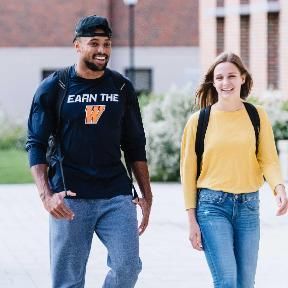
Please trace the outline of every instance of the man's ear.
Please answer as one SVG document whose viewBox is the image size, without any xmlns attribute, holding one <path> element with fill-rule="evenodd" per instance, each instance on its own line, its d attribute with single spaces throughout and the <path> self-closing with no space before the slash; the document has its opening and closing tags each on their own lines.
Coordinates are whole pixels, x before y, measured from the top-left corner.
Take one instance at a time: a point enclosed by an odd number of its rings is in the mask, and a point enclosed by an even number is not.
<svg viewBox="0 0 288 288">
<path fill-rule="evenodd" d="M 79 39 L 76 39 L 74 42 L 74 46 L 77 52 L 80 52 L 81 48 L 81 44 Z"/>
</svg>

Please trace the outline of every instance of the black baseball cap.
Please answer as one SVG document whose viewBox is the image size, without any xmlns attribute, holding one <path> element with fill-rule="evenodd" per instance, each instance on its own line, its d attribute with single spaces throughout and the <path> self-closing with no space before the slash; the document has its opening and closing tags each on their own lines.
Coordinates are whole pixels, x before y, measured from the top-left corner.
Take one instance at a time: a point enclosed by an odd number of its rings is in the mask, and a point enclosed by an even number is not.
<svg viewBox="0 0 288 288">
<path fill-rule="evenodd" d="M 77 37 L 86 37 L 101 36 L 105 36 L 111 38 L 112 36 L 112 31 L 106 18 L 104 17 L 99 16 L 95 15 L 90 15 L 92 16 L 87 16 L 80 19 L 76 25 L 74 38 L 73 43 Z M 96 32 L 94 31 L 98 28 L 99 28 L 103 30 L 103 32 Z"/>
</svg>

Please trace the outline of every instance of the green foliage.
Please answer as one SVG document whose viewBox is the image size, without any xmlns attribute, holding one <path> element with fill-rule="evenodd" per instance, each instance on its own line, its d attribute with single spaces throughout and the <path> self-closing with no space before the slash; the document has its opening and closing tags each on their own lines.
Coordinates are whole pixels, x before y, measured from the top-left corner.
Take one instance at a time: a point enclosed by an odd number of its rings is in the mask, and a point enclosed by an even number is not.
<svg viewBox="0 0 288 288">
<path fill-rule="evenodd" d="M 20 149 L 24 150 L 25 146 L 26 136 L 26 132 L 24 124 L 21 122 L 13 122 L 5 115 L 0 111 L 0 150 L 13 149 Z"/>
<path fill-rule="evenodd" d="M 284 98 L 280 93 L 279 95 L 279 91 L 274 91 L 270 90 L 266 92 L 266 94 L 258 101 L 261 101 L 260 105 L 262 105 L 267 113 L 273 129 L 274 135 L 276 141 L 284 139 L 288 139 L 288 101 L 282 98 Z"/>
<path fill-rule="evenodd" d="M 0 136 L 0 150 L 7 149 L 12 149 L 10 148 L 16 149 L 20 149 L 24 150 L 26 138 L 26 136 L 24 128 L 21 126 L 15 125 L 14 127 L 10 127 L 9 129 L 2 130 Z"/>
<path fill-rule="evenodd" d="M 4 184 L 31 183 L 32 179 L 29 167 L 28 166 L 27 154 L 24 150 L 10 149 L 8 150 L 0 150 L 0 184 Z"/>
<path fill-rule="evenodd" d="M 179 180 L 180 147 L 183 130 L 189 116 L 195 109 L 194 104 L 194 93 L 192 85 L 190 84 L 181 89 L 174 87 L 169 92 L 164 95 L 152 95 L 150 99 L 141 100 L 140 100 L 144 125 L 147 141 L 147 154 L 151 178 L 155 181 L 174 181 Z"/>
<path fill-rule="evenodd" d="M 288 139 L 288 122 L 282 122 L 276 121 L 273 126 L 273 128 L 274 136 L 276 141 L 286 139 Z"/>
<path fill-rule="evenodd" d="M 0 112 L 0 184 L 21 183 L 28 183 L 32 182 L 32 178 L 28 164 L 27 154 L 24 150 L 24 147 L 26 139 L 26 134 L 25 125 L 18 120 L 10 120 L 6 114 Z"/>
</svg>

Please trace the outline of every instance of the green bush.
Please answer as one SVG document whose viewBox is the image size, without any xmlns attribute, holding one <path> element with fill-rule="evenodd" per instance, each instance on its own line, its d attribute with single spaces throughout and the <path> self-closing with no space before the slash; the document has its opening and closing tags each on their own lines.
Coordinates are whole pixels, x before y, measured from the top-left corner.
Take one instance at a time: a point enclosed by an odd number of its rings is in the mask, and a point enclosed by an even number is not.
<svg viewBox="0 0 288 288">
<path fill-rule="evenodd" d="M 147 141 L 147 155 L 151 179 L 155 181 L 174 181 L 179 180 L 180 175 L 179 173 L 180 151 L 181 140 L 184 127 L 190 114 L 195 110 L 194 103 L 194 92 L 192 84 L 189 84 L 181 89 L 174 87 L 164 95 L 159 95 L 141 96 L 144 97 L 151 97 L 149 98 L 140 98 L 140 103 L 142 111 L 143 120 Z"/>
<path fill-rule="evenodd" d="M 288 139 L 288 101 L 284 99 L 282 95 L 278 91 L 274 91 L 268 90 L 265 95 L 261 98 L 260 103 L 265 109 L 268 115 L 271 122 L 274 134 L 275 140 L 276 141 L 284 139 Z"/>
<path fill-rule="evenodd" d="M 21 122 L 17 123 L 13 122 L 6 116 L 2 113 L 2 115 L 0 112 L 0 150 L 15 149 L 22 149 L 22 151 L 25 147 L 26 136 L 26 132 L 25 125 Z"/>
</svg>

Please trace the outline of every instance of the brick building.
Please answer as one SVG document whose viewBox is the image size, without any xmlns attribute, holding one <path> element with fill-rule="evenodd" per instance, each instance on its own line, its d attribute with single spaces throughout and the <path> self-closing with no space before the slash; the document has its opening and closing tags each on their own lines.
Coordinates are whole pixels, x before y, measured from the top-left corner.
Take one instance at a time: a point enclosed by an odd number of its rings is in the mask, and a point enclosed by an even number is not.
<svg viewBox="0 0 288 288">
<path fill-rule="evenodd" d="M 254 87 L 253 94 L 261 97 L 266 91 L 271 89 L 279 91 L 283 96 L 287 97 L 288 93 L 288 82 L 286 78 L 288 74 L 288 0 L 201 0 L 199 3 L 199 39 L 201 55 L 201 69 L 203 73 L 210 65 L 216 55 L 225 50 L 235 52 L 240 55 L 251 72 L 254 80 Z"/>
<path fill-rule="evenodd" d="M 1 80 L 0 109 L 9 114 L 27 117 L 28 111 L 34 91 L 44 76 L 58 68 L 75 63 L 76 55 L 72 43 L 75 22 L 81 17 L 85 15 L 95 14 L 105 16 L 110 20 L 113 32 L 113 50 L 109 66 L 123 73 L 129 68 L 129 54 L 128 39 L 129 33 L 128 8 L 124 5 L 123 0 L 85 0 L 81 1 L 73 0 L 66 1 L 62 0 L 10 0 L 1 4 L 0 15 L 0 29 L 1 39 L 0 44 Z M 139 0 L 135 8 L 135 66 L 137 75 L 136 80 L 136 89 L 159 93 L 165 92 L 173 84 L 181 86 L 187 82 L 199 78 L 200 63 L 199 58 L 198 21 L 198 0 L 167 0 L 163 1 L 147 0 Z"/>
</svg>

